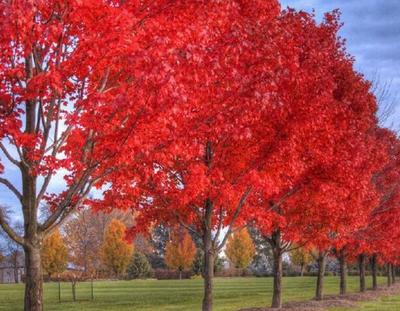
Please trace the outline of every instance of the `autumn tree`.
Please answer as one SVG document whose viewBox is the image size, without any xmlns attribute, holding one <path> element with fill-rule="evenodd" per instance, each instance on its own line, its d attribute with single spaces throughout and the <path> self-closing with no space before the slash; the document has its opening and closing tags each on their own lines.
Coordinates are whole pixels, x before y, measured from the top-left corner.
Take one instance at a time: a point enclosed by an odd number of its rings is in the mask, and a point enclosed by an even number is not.
<svg viewBox="0 0 400 311">
<path fill-rule="evenodd" d="M 61 273 L 67 268 L 68 254 L 67 248 L 59 230 L 57 230 L 50 235 L 44 239 L 41 251 L 42 269 L 50 276 L 56 273 Z"/>
<path fill-rule="evenodd" d="M 234 229 L 254 221 L 272 246 L 275 259 L 275 274 L 273 306 L 279 308 L 281 304 L 282 257 L 292 243 L 316 234 L 324 241 L 328 234 L 342 228 L 338 219 L 345 206 L 350 206 L 349 218 L 359 214 L 361 204 L 369 190 L 368 175 L 372 169 L 360 170 L 368 161 L 370 142 L 364 138 L 375 122 L 376 101 L 369 90 L 369 83 L 354 71 L 353 62 L 337 35 L 340 24 L 336 14 L 328 14 L 324 22 L 318 25 L 313 15 L 291 10 L 281 12 L 278 1 L 251 1 L 230 0 L 218 1 L 172 3 L 148 17 L 141 27 L 146 65 L 139 70 L 145 74 L 146 88 L 140 88 L 140 96 L 151 101 L 156 100 L 166 108 L 160 113 L 155 133 L 140 141 L 144 150 L 137 148 L 134 156 L 125 156 L 123 173 L 113 171 L 103 179 L 107 186 L 102 202 L 95 202 L 95 208 L 110 208 L 133 209 L 138 213 L 137 224 L 130 233 L 148 230 L 154 225 L 183 226 L 202 241 L 204 286 L 203 311 L 212 310 L 214 262 Z"/>
<path fill-rule="evenodd" d="M 377 129 L 376 133 L 382 145 L 382 149 L 387 155 L 387 161 L 382 161 L 382 167 L 372 177 L 372 182 L 377 189 L 378 199 L 375 206 L 368 215 L 368 218 L 363 227 L 353 233 L 352 238 L 349 242 L 348 248 L 351 249 L 351 255 L 358 259 L 360 276 L 360 291 L 365 291 L 365 267 L 367 256 L 371 257 L 372 266 L 373 290 L 377 290 L 377 266 L 379 262 L 386 263 L 388 270 L 388 284 L 391 284 L 392 266 L 396 264 L 397 260 L 396 246 L 399 241 L 400 233 L 399 228 L 400 224 L 399 220 L 400 210 L 399 197 L 400 199 L 400 140 L 395 133 L 387 129 Z"/>
<path fill-rule="evenodd" d="M 203 311 L 212 310 L 212 295 L 214 271 L 214 262 L 240 218 L 252 189 L 252 184 L 256 176 L 257 161 L 252 155 L 261 150 L 266 151 L 260 145 L 271 138 L 269 129 L 256 128 L 261 124 L 268 126 L 270 122 L 259 122 L 261 116 L 267 116 L 274 105 L 268 105 L 270 94 L 276 91 L 272 81 L 273 73 L 280 63 L 277 59 L 272 59 L 270 55 L 280 55 L 280 51 L 275 51 L 273 24 L 280 11 L 279 3 L 275 0 L 263 1 L 245 1 L 231 0 L 225 1 L 187 2 L 169 5 L 146 21 L 144 28 L 149 37 L 162 33 L 165 40 L 154 40 L 146 47 L 151 51 L 157 51 L 151 59 L 156 64 L 157 80 L 164 82 L 156 89 L 161 101 L 166 104 L 176 103 L 167 117 L 162 116 L 161 123 L 166 124 L 169 136 L 154 152 L 140 153 L 126 160 L 127 173 L 122 179 L 109 174 L 110 190 L 105 193 L 103 205 L 138 209 L 137 229 L 142 230 L 154 223 L 172 226 L 183 225 L 201 240 L 204 255 L 203 268 L 204 284 Z M 172 16 L 175 23 L 169 22 Z"/>
<path fill-rule="evenodd" d="M 105 231 L 104 235 L 104 239 L 103 243 L 101 247 L 101 258 L 103 263 L 107 268 L 114 276 L 119 277 L 125 273 L 131 259 L 133 251 L 133 246 L 124 239 L 126 227 L 121 221 L 115 219 L 110 222 Z"/>
<path fill-rule="evenodd" d="M 233 234 L 229 237 L 226 246 L 225 253 L 227 257 L 234 266 L 239 269 L 243 269 L 248 267 L 252 260 L 255 254 L 255 248 L 254 243 L 247 229 L 248 228 L 244 228 L 239 230 Z"/>
<path fill-rule="evenodd" d="M 291 263 L 295 265 L 300 266 L 300 275 L 303 276 L 305 267 L 313 261 L 313 257 L 312 256 L 308 250 L 300 247 L 295 246 L 293 250 L 290 251 L 290 257 Z"/>
<path fill-rule="evenodd" d="M 145 54 L 149 42 L 147 33 L 142 32 L 143 20 L 160 10 L 154 6 L 148 9 L 149 1 L 31 1 L 1 1 L 0 68 L 0 149 L 2 153 L 0 173 L 6 173 L 0 179 L 0 183 L 18 199 L 24 222 L 24 236 L 17 234 L 2 212 L 0 216 L 0 224 L 10 237 L 24 248 L 26 265 L 25 310 L 39 311 L 43 309 L 42 298 L 43 292 L 40 250 L 43 239 L 64 222 L 68 216 L 84 203 L 86 197 L 94 185 L 100 186 L 103 177 L 123 164 L 130 153 L 151 148 L 146 142 L 147 136 L 156 137 L 147 128 L 159 110 L 164 111 L 168 105 L 140 91 L 139 87 L 157 89 L 156 85 L 164 82 L 153 78 L 150 73 L 158 72 Z M 56 173 L 66 181 L 61 191 L 53 192 L 51 186 Z M 19 170 L 21 179 L 15 183 L 7 177 L 7 172 L 12 166 Z M 39 206 L 49 206 L 51 213 L 46 219 L 39 220 L 38 213 Z"/>
<path fill-rule="evenodd" d="M 69 259 L 75 266 L 81 268 L 86 275 L 92 275 L 102 268 L 101 253 L 101 246 L 103 243 L 105 229 L 113 219 L 118 219 L 126 225 L 130 225 L 132 222 L 132 216 L 123 213 L 117 210 L 110 213 L 97 212 L 97 213 L 87 208 L 81 208 L 80 210 L 73 214 L 63 227 L 65 234 L 64 238 L 68 247 Z"/>
<path fill-rule="evenodd" d="M 287 114 L 288 119 L 280 119 L 281 133 L 285 133 L 285 139 L 278 144 L 279 148 L 271 147 L 265 167 L 265 180 L 274 180 L 276 187 L 266 187 L 258 193 L 255 200 L 254 221 L 271 245 L 274 257 L 274 289 L 272 307 L 281 308 L 282 255 L 292 248 L 294 243 L 298 245 L 311 244 L 320 251 L 321 270 L 316 295 L 318 299 L 322 299 L 323 269 L 323 258 L 328 252 L 335 237 L 339 239 L 350 228 L 354 231 L 362 225 L 375 200 L 375 191 L 370 181 L 380 159 L 375 137 L 371 135 L 377 124 L 376 113 L 377 105 L 376 100 L 370 89 L 370 83 L 361 75 L 354 71 L 353 60 L 347 53 L 343 44 L 336 34 L 341 26 L 336 13 L 327 14 L 323 24 L 316 24 L 314 17 L 303 12 L 297 13 L 288 9 L 282 19 L 291 31 L 287 31 L 293 45 L 297 47 L 302 64 L 292 77 L 305 74 L 304 79 L 298 84 L 284 81 L 290 85 L 280 91 L 286 95 L 284 102 L 291 97 L 289 104 L 293 119 Z M 314 72 L 311 68 L 313 61 L 318 62 L 319 72 Z M 323 85 L 324 90 L 315 95 L 314 91 Z M 300 104 L 303 100 L 308 103 L 306 108 Z M 337 126 L 338 117 L 342 120 L 341 126 Z M 294 92 L 300 86 L 303 91 Z M 312 88 L 303 89 L 305 85 Z M 319 45 L 324 41 L 323 48 Z M 322 54 L 326 55 L 319 59 Z"/>
<path fill-rule="evenodd" d="M 191 267 L 193 263 L 196 253 L 196 247 L 190 235 L 185 229 L 179 228 L 171 232 L 170 238 L 166 245 L 165 261 L 168 267 L 179 271 L 179 279 L 183 278 L 182 277 L 182 271 Z"/>
</svg>

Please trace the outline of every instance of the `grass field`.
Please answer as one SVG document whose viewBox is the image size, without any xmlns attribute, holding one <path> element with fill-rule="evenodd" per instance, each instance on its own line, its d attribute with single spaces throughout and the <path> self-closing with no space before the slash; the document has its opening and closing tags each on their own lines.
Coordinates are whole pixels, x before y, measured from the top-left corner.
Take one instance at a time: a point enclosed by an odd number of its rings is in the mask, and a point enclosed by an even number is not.
<svg viewBox="0 0 400 311">
<path fill-rule="evenodd" d="M 400 296 L 395 296 L 393 297 L 386 297 L 381 299 L 377 301 L 362 303 L 359 308 L 354 309 L 344 308 L 336 308 L 331 311 L 400 311 Z"/>
<path fill-rule="evenodd" d="M 90 301 L 90 283 L 78 283 L 77 288 L 77 302 L 72 302 L 71 288 L 69 283 L 62 283 L 62 303 L 58 303 L 58 285 L 54 283 L 47 283 L 44 290 L 45 296 L 44 311 L 51 311 L 139 311 L 195 311 L 200 309 L 202 294 L 202 279 L 197 279 L 180 281 L 176 280 L 170 281 L 146 280 L 94 282 L 95 301 Z M 216 278 L 215 283 L 215 311 L 235 311 L 241 308 L 266 306 L 270 304 L 272 289 L 272 278 Z M 313 297 L 316 278 L 307 277 L 283 278 L 284 301 L 307 300 Z M 11 285 L 0 285 L 0 311 L 22 311 L 23 289 L 23 284 L 13 284 Z M 400 297 L 386 299 L 381 304 L 388 305 L 388 309 L 383 309 L 380 304 L 378 309 L 372 302 L 367 304 L 359 310 L 366 311 L 378 310 L 383 311 L 400 310 Z M 326 277 L 325 294 L 336 294 L 338 290 L 339 279 L 335 277 Z M 358 286 L 358 277 L 349 277 L 349 290 L 355 292 Z M 384 283 L 386 279 L 382 278 L 379 282 Z"/>
</svg>

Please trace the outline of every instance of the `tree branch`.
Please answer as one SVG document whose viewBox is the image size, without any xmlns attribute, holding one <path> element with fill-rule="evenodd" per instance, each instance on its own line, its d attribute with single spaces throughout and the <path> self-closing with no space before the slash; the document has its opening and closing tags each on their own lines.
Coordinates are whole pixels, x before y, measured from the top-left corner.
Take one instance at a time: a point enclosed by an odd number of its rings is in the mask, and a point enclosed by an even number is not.
<svg viewBox="0 0 400 311">
<path fill-rule="evenodd" d="M 4 184 L 7 188 L 13 192 L 19 200 L 21 203 L 22 201 L 22 195 L 7 179 L 0 177 L 0 183 Z"/>
<path fill-rule="evenodd" d="M 0 142 L 0 148 L 3 152 L 9 161 L 18 167 L 22 167 L 21 166 L 20 162 L 13 158 L 9 152 L 8 151 L 3 144 L 3 143 Z"/>
<path fill-rule="evenodd" d="M 247 189 L 242 196 L 239 202 L 235 212 L 229 225 L 229 228 L 227 232 L 219 246 L 217 247 L 217 251 L 221 251 L 224 246 L 231 233 L 232 233 L 233 227 L 239 215 L 241 210 L 245 203 L 250 193 L 251 193 L 252 187 L 248 187 Z"/>
<path fill-rule="evenodd" d="M 3 210 L 0 206 L 0 226 L 7 234 L 12 240 L 21 245 L 25 245 L 25 242 L 23 238 L 18 235 L 8 223 L 6 219 L 6 215 L 5 215 Z"/>
<path fill-rule="evenodd" d="M 179 214 L 174 211 L 173 214 L 176 216 L 177 220 L 182 227 L 183 227 L 194 234 L 200 238 L 202 238 L 202 236 L 198 231 L 194 229 L 190 226 L 188 225 L 180 219 Z"/>
</svg>

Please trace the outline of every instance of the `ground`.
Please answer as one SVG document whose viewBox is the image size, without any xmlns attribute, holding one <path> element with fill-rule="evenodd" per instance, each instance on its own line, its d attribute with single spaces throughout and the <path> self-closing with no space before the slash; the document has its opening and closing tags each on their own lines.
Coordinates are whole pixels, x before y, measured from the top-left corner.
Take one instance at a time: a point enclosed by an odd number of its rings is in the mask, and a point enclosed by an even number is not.
<svg viewBox="0 0 400 311">
<path fill-rule="evenodd" d="M 45 296 L 44 311 L 129 311 L 133 310 L 142 311 L 193 311 L 200 310 L 202 291 L 202 280 L 198 278 L 189 280 L 158 281 L 154 280 L 114 281 L 94 282 L 95 301 L 90 301 L 90 283 L 78 283 L 77 288 L 77 303 L 72 303 L 71 287 L 69 283 L 62 283 L 62 302 L 58 303 L 58 283 L 45 283 Z M 215 311 L 236 311 L 242 308 L 266 306 L 270 304 L 272 289 L 272 278 L 217 278 L 215 282 Z M 284 302 L 307 300 L 313 298 L 316 278 L 312 277 L 283 278 L 284 295 Z M 0 284 L 0 311 L 17 311 L 22 310 L 23 292 L 23 284 L 4 285 Z M 400 295 L 399 297 L 385 298 L 378 302 L 369 302 L 359 308 L 352 308 L 353 311 L 370 311 L 374 310 L 385 311 L 400 310 Z M 340 280 L 336 277 L 326 277 L 326 294 L 331 295 L 337 294 Z M 357 292 L 358 277 L 349 277 L 349 291 Z M 341 308 L 333 311 L 351 311 Z M 380 284 L 384 283 L 386 279 L 380 278 Z"/>
</svg>

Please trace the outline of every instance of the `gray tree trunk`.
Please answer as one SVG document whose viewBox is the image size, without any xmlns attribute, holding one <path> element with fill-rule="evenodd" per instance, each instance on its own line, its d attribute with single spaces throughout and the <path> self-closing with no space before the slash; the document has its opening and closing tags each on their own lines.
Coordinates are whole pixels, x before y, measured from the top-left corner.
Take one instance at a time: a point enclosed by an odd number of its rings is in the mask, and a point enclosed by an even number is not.
<svg viewBox="0 0 400 311">
<path fill-rule="evenodd" d="M 316 292 L 315 299 L 318 300 L 322 300 L 323 298 L 324 280 L 326 261 L 326 254 L 324 253 L 320 253 L 317 260 L 318 266 L 318 274 L 317 279 Z"/>
<path fill-rule="evenodd" d="M 40 249 L 33 247 L 24 247 L 25 255 L 25 263 L 26 269 L 25 282 L 25 286 L 24 311 L 43 311 L 43 305 L 42 303 L 43 299 L 43 281 L 41 264 Z"/>
<path fill-rule="evenodd" d="M 377 276 L 377 256 L 378 255 L 374 254 L 371 259 L 371 263 L 372 277 L 372 288 L 373 290 L 377 290 L 378 289 Z"/>
<path fill-rule="evenodd" d="M 347 264 L 345 256 L 345 250 L 343 249 L 342 248 L 339 255 L 340 273 L 340 295 L 345 295 L 347 292 L 347 275 L 348 273 Z"/>
<path fill-rule="evenodd" d="M 208 198 L 205 203 L 205 222 L 203 230 L 203 240 L 204 262 L 203 274 L 204 284 L 204 295 L 202 305 L 202 311 L 212 311 L 213 307 L 213 289 L 214 267 L 214 253 L 215 251 L 213 245 L 211 228 L 212 216 L 212 212 L 213 206 L 211 201 Z"/>
<path fill-rule="evenodd" d="M 277 230 L 272 233 L 270 240 L 271 245 L 273 254 L 273 294 L 271 308 L 281 308 L 282 306 L 282 258 L 281 235 L 281 231 Z"/>
<path fill-rule="evenodd" d="M 365 279 L 366 269 L 366 256 L 365 254 L 361 254 L 358 259 L 359 265 L 359 269 L 360 287 L 360 292 L 365 292 L 366 290 L 366 283 Z"/>
<path fill-rule="evenodd" d="M 387 284 L 389 288 L 392 284 L 392 268 L 391 264 L 387 264 Z"/>
</svg>

